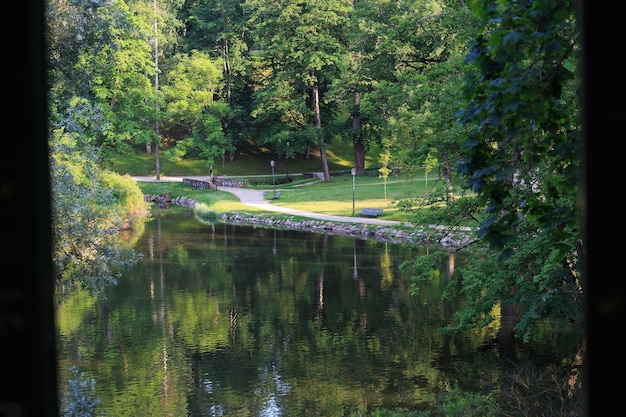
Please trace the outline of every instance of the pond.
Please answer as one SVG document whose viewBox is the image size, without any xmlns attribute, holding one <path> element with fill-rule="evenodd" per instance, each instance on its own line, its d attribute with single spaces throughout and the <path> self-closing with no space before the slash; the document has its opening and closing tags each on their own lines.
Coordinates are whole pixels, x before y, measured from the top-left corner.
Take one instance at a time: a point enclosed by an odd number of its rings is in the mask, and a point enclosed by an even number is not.
<svg viewBox="0 0 626 417">
<path fill-rule="evenodd" d="M 485 394 L 502 390 L 514 364 L 527 363 L 542 370 L 570 359 L 583 329 L 557 327 L 546 323 L 544 342 L 528 346 L 515 342 L 500 322 L 485 330 L 450 336 L 440 331 L 463 301 L 441 302 L 449 264 L 442 265 L 418 295 L 411 295 L 411 276 L 400 267 L 403 262 L 433 250 L 427 246 L 384 243 L 377 240 L 219 223 L 206 224 L 187 214 L 155 215 L 133 245 L 143 257 L 98 299 L 77 292 L 57 310 L 59 388 L 65 388 L 75 369 L 95 382 L 93 393 L 104 416 L 363 416 L 379 408 L 427 411 L 436 395 L 457 384 L 465 392 Z M 463 263 L 463 252 L 453 259 L 457 267 Z"/>
</svg>

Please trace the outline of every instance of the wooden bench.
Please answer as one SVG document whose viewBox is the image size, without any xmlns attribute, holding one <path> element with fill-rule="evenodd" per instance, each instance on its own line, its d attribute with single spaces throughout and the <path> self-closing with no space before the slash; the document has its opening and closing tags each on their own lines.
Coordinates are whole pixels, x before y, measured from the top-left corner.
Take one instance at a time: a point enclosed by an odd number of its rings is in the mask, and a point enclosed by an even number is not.
<svg viewBox="0 0 626 417">
<path fill-rule="evenodd" d="M 368 208 L 363 208 L 359 213 L 359 215 L 364 216 L 372 217 L 376 217 L 380 216 L 383 212 L 383 210 L 382 209 Z"/>
</svg>

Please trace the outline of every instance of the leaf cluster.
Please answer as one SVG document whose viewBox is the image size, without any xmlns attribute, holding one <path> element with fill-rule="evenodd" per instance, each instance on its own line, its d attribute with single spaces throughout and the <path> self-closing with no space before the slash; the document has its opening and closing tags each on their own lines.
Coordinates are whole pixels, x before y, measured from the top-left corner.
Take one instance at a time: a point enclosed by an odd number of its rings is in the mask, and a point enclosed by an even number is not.
<svg viewBox="0 0 626 417">
<path fill-rule="evenodd" d="M 83 288 L 94 294 L 98 294 L 109 285 L 116 283 L 122 269 L 136 262 L 137 254 L 131 249 L 125 248 L 120 240 L 119 232 L 133 214 L 140 214 L 145 208 L 143 196 L 134 181 L 128 177 L 124 180 L 117 181 L 118 175 L 102 171 L 88 152 L 88 147 L 76 148 L 77 142 L 70 134 L 56 130 L 51 140 L 50 157 L 52 212 L 53 261 L 57 296 L 60 301 L 77 288 Z"/>
</svg>

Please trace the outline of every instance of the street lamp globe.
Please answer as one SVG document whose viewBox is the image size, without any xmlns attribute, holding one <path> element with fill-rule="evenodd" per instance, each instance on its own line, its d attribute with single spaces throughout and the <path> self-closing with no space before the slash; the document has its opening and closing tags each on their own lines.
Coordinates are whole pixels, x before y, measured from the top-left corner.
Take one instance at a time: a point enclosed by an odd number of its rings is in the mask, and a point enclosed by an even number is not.
<svg viewBox="0 0 626 417">
<path fill-rule="evenodd" d="M 274 165 L 275 167 L 275 161 L 271 159 L 270 163 L 272 171 L 272 175 L 273 191 L 273 198 L 276 199 L 277 197 L 276 191 L 275 176 Z"/>
</svg>

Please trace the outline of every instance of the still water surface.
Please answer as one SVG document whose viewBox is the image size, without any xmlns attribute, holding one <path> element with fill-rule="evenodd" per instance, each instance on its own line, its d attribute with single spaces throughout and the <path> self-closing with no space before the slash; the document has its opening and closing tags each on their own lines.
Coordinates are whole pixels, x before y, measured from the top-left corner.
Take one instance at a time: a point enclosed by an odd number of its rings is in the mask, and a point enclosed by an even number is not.
<svg viewBox="0 0 626 417">
<path fill-rule="evenodd" d="M 105 416 L 343 416 L 364 414 L 378 407 L 421 409 L 429 398 L 455 381 L 466 391 L 477 392 L 494 389 L 511 360 L 532 359 L 536 364 L 558 362 L 568 357 L 580 334 L 547 326 L 545 343 L 531 347 L 513 344 L 495 322 L 492 328 L 459 336 L 444 335 L 441 330 L 461 301 L 443 303 L 440 299 L 449 265 L 443 265 L 418 295 L 410 295 L 410 274 L 399 269 L 403 262 L 432 250 L 424 245 L 417 247 L 314 233 L 221 224 L 205 224 L 188 215 L 170 214 L 152 218 L 133 247 L 144 256 L 100 300 L 78 293 L 57 310 L 59 387 L 65 387 L 72 365 L 96 381 L 95 392 Z M 455 259 L 457 267 L 463 262 L 463 253 Z"/>
</svg>

